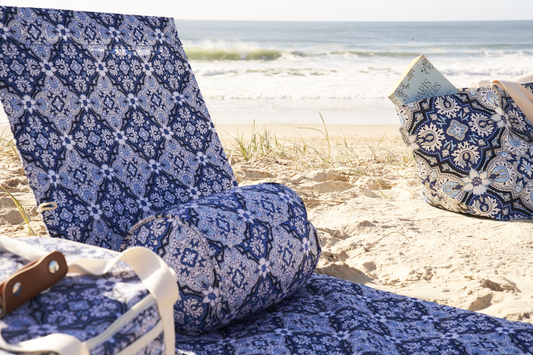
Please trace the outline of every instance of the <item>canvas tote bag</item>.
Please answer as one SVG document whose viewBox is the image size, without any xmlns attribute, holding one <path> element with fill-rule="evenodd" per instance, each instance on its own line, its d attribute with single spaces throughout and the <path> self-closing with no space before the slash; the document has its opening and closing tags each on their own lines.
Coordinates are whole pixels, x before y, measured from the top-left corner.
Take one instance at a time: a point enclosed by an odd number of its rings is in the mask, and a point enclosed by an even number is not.
<svg viewBox="0 0 533 355">
<path fill-rule="evenodd" d="M 400 133 L 404 141 L 413 151 L 422 185 L 423 198 L 431 205 L 450 211 L 503 220 L 526 219 L 533 218 L 533 82 L 533 74 L 529 73 L 515 81 L 494 80 L 476 83 L 456 94 L 429 98 L 397 107 L 401 124 Z"/>
<path fill-rule="evenodd" d="M 26 261 L 38 261 L 47 257 L 52 250 L 60 250 L 68 261 L 68 274 L 49 289 L 0 318 L 0 351 L 15 352 L 74 354 L 86 355 L 90 353 L 127 355 L 141 353 L 174 354 L 175 347 L 173 306 L 179 295 L 175 274 L 155 253 L 143 248 L 132 248 L 120 253 L 59 239 L 31 237 L 18 240 L 0 236 L 0 282 L 5 280 Z M 11 282 L 8 289 L 2 284 L 3 294 L 31 287 L 32 278 L 25 278 L 16 289 Z"/>
</svg>

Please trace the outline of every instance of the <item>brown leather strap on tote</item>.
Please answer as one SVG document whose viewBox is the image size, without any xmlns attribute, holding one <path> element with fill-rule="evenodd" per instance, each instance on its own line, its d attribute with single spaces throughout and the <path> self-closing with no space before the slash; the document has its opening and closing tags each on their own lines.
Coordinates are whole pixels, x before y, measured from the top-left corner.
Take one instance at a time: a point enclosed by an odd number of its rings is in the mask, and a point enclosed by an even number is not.
<svg viewBox="0 0 533 355">
<path fill-rule="evenodd" d="M 68 268 L 64 255 L 60 251 L 55 251 L 26 265 L 8 277 L 0 286 L 0 318 L 45 290 L 49 288 L 66 275 Z"/>
</svg>

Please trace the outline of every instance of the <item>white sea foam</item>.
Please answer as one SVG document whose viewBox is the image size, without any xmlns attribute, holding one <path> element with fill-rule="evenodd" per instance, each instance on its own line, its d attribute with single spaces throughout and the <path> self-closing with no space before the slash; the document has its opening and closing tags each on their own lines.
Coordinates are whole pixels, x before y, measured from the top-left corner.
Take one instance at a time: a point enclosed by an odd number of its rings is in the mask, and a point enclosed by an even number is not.
<svg viewBox="0 0 533 355">
<path fill-rule="evenodd" d="M 324 58 L 296 62 L 292 60 L 281 59 L 269 62 L 259 61 L 191 62 L 204 96 L 213 109 L 218 111 L 237 110 L 252 111 L 258 108 L 252 101 L 257 100 L 271 100 L 270 109 L 283 111 L 308 109 L 309 100 L 320 100 L 313 104 L 324 109 L 382 109 L 391 105 L 386 96 L 412 58 L 379 58 L 346 58 L 339 60 Z M 533 69 L 530 57 L 506 54 L 497 56 L 456 58 L 428 57 L 452 83 L 459 87 L 468 86 L 472 81 L 487 78 L 509 79 L 523 74 Z M 510 62 L 516 63 L 509 67 Z"/>
<path fill-rule="evenodd" d="M 533 21 L 495 22 L 417 23 L 326 23 L 187 21 L 177 21 L 178 32 L 210 112 L 282 112 L 320 110 L 390 110 L 393 106 L 386 95 L 412 59 L 423 53 L 457 87 L 467 86 L 473 81 L 487 78 L 510 79 L 533 70 Z"/>
<path fill-rule="evenodd" d="M 533 70 L 533 37 L 525 34 L 533 32 L 533 21 L 517 22 L 392 23 L 278 23 L 244 22 L 240 23 L 193 21 L 187 21 L 177 25 L 188 56 L 209 108 L 213 112 L 256 112 L 303 111 L 316 109 L 331 110 L 373 110 L 390 109 L 392 105 L 386 95 L 412 59 L 423 53 L 457 87 L 468 86 L 472 81 L 487 78 L 510 79 Z"/>
</svg>

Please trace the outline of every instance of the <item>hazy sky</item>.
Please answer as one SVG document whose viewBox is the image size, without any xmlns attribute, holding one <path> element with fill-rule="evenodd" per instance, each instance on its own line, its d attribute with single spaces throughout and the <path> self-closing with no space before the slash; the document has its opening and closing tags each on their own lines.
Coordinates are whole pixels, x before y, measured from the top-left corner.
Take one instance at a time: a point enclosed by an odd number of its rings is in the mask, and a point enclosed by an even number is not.
<svg viewBox="0 0 533 355">
<path fill-rule="evenodd" d="M 168 16 L 180 19 L 219 20 L 257 20 L 280 21 L 451 21 L 474 20 L 533 20 L 533 0 L 449 0 L 443 1 L 421 0 L 263 0 L 190 0 L 186 1 L 174 0 L 78 0 L 0 0 L 0 5 L 39 7 L 149 15 Z"/>
</svg>

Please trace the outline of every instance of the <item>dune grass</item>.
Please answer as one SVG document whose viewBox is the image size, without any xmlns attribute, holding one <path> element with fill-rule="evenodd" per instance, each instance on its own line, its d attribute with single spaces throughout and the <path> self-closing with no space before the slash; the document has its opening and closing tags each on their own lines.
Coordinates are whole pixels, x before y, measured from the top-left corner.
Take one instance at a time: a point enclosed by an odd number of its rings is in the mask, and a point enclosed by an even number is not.
<svg viewBox="0 0 533 355">
<path fill-rule="evenodd" d="M 0 138 L 0 166 L 4 167 L 4 166 L 13 164 L 20 165 L 19 171 L 22 172 L 22 168 L 18 154 L 14 143 L 12 138 Z M 35 206 L 23 206 L 15 196 L 11 192 L 8 188 L 4 186 L 0 183 L 0 196 L 5 195 L 9 196 L 15 205 L 25 223 L 28 230 L 28 235 L 36 235 L 30 224 L 31 220 L 27 210 Z M 5 134 L 1 133 L 0 136 L 1 137 Z"/>
<path fill-rule="evenodd" d="M 16 206 L 26 225 L 28 229 L 28 235 L 33 236 L 31 235 L 36 235 L 30 224 L 31 221 L 29 216 L 25 209 L 15 196 L 14 196 L 5 188 L 1 185 L 0 184 L 0 189 L 8 195 L 12 200 Z"/>
<path fill-rule="evenodd" d="M 322 141 L 311 143 L 307 141 L 301 136 L 290 139 L 276 137 L 268 126 L 257 127 L 253 124 L 251 133 L 246 140 L 244 134 L 233 135 L 233 141 L 225 142 L 224 148 L 228 157 L 232 163 L 274 164 L 292 167 L 297 170 L 328 169 L 347 169 L 349 174 L 371 176 L 376 174 L 384 164 L 401 168 L 414 166 L 414 156 L 408 149 L 400 150 L 387 148 L 382 146 L 385 136 L 381 137 L 377 142 L 365 141 L 355 147 L 351 141 L 345 137 L 329 135 L 326 124 L 322 131 L 313 127 L 297 127 L 301 129 L 317 130 L 324 137 Z M 362 152 L 361 145 L 366 145 L 366 152 Z"/>
<path fill-rule="evenodd" d="M 311 127 L 297 127 L 318 131 L 318 138 L 306 140 L 302 135 L 289 138 L 278 138 L 268 126 L 257 127 L 253 124 L 251 135 L 237 134 L 228 142 L 223 142 L 224 149 L 238 179 L 242 180 L 238 174 L 243 174 L 241 169 L 245 166 L 253 166 L 257 168 L 264 169 L 274 166 L 278 166 L 289 172 L 298 173 L 304 173 L 316 170 L 336 170 L 341 174 L 356 177 L 366 176 L 376 181 L 379 187 L 379 192 L 383 198 L 387 198 L 386 187 L 381 186 L 380 178 L 386 169 L 394 169 L 398 171 L 414 167 L 414 158 L 411 152 L 406 149 L 388 148 L 384 145 L 385 137 L 375 141 L 362 139 L 355 143 L 353 137 L 349 139 L 337 135 L 333 136 L 329 134 L 327 125 L 323 122 L 323 129 L 318 129 Z M 9 166 L 16 176 L 24 176 L 18 154 L 12 138 L 0 138 L 0 168 L 4 169 Z M 36 206 L 23 206 L 13 194 L 9 187 L 0 182 L 0 197 L 10 196 L 22 217 L 30 235 L 36 234 L 30 226 L 31 221 L 28 211 Z M 316 204 L 326 202 L 317 200 Z"/>
</svg>

